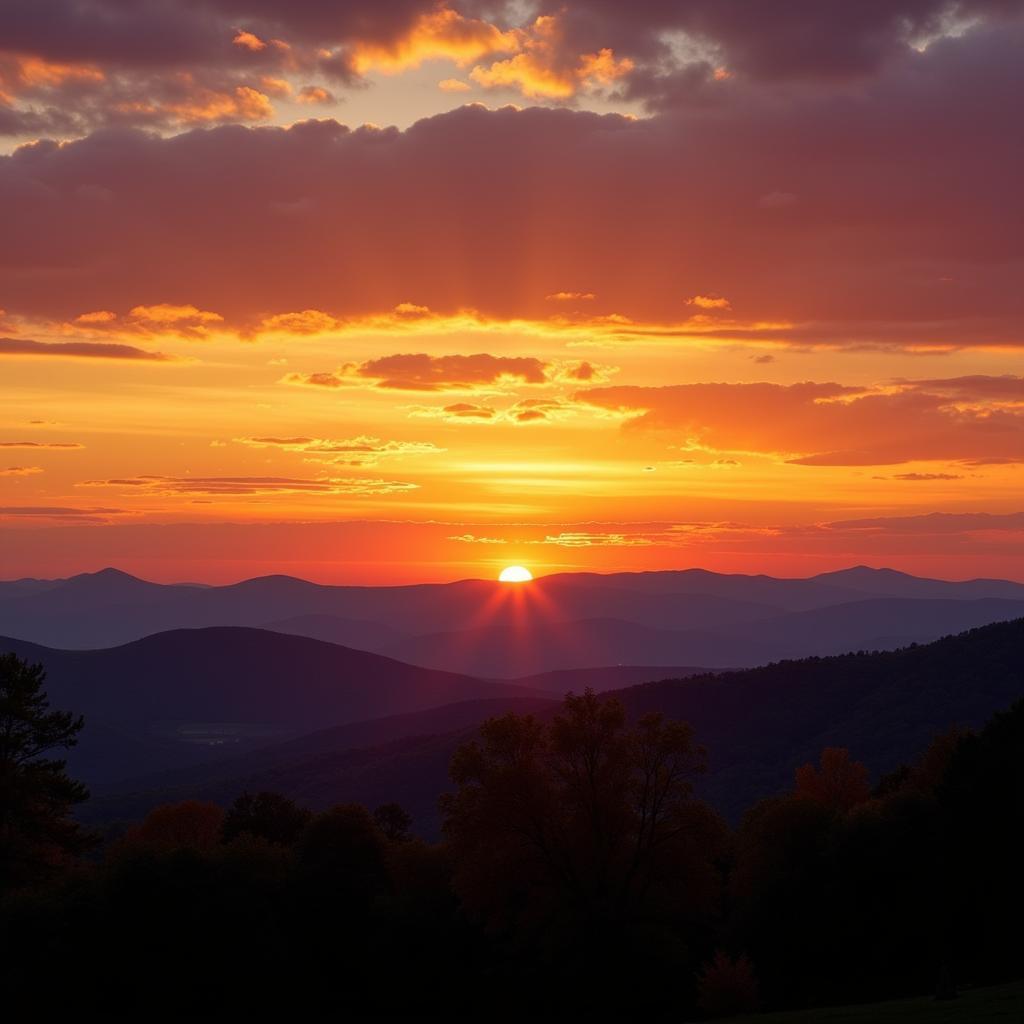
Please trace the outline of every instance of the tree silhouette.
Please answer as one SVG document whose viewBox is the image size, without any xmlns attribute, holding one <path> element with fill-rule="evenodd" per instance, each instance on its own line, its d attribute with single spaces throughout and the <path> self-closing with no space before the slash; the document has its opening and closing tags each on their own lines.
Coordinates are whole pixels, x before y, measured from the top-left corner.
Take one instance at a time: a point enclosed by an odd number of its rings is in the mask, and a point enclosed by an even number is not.
<svg viewBox="0 0 1024 1024">
<path fill-rule="evenodd" d="M 217 846 L 221 839 L 224 811 L 214 803 L 195 800 L 186 800 L 177 803 L 161 805 L 151 810 L 141 823 L 129 829 L 121 840 L 119 846 L 123 849 L 137 848 L 210 850 Z"/>
<path fill-rule="evenodd" d="M 821 752 L 820 769 L 808 762 L 795 771 L 795 794 L 799 797 L 812 800 L 835 811 L 845 812 L 870 797 L 869 773 L 864 763 L 852 761 L 848 749 L 828 747 Z"/>
<path fill-rule="evenodd" d="M 225 841 L 230 841 L 242 835 L 251 835 L 281 846 L 294 846 L 312 818 L 312 813 L 278 792 L 263 791 L 254 795 L 246 793 L 236 799 L 224 816 L 222 834 Z"/>
<path fill-rule="evenodd" d="M 615 699 L 602 700 L 589 689 L 581 696 L 567 695 L 562 713 L 548 725 L 529 715 L 508 714 L 483 723 L 479 739 L 463 745 L 454 756 L 450 773 L 459 790 L 442 798 L 445 831 L 455 862 L 455 885 L 465 905 L 482 916 L 492 929 L 512 936 L 524 945 L 545 941 L 553 952 L 569 950 L 581 957 L 610 956 L 630 940 L 630 930 L 641 926 L 649 933 L 664 923 L 707 918 L 714 912 L 721 881 L 714 862 L 723 847 L 726 829 L 711 811 L 691 798 L 691 780 L 704 770 L 705 754 L 694 742 L 690 726 L 652 714 L 627 727 L 624 707 Z"/>
<path fill-rule="evenodd" d="M 0 655 L 0 890 L 32 882 L 86 848 L 93 842 L 69 816 L 72 806 L 88 798 L 87 788 L 67 775 L 65 761 L 43 757 L 50 750 L 74 747 L 85 720 L 69 712 L 51 711 L 43 686 L 46 674 L 42 665 L 33 665 L 10 653 Z"/>
<path fill-rule="evenodd" d="M 373 815 L 374 822 L 383 834 L 390 840 L 396 842 L 405 842 L 411 838 L 412 817 L 397 802 L 390 802 L 379 806 L 374 810 Z"/>
</svg>

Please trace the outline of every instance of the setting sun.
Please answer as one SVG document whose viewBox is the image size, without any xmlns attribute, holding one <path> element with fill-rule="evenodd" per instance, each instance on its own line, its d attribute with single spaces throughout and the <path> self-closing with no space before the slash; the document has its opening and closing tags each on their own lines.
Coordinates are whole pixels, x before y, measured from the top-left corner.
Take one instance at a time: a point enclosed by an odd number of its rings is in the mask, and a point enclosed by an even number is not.
<svg viewBox="0 0 1024 1024">
<path fill-rule="evenodd" d="M 526 567 L 516 565 L 507 567 L 502 570 L 499 576 L 499 581 L 509 583 L 520 583 L 530 581 L 534 578 L 532 574 Z"/>
</svg>

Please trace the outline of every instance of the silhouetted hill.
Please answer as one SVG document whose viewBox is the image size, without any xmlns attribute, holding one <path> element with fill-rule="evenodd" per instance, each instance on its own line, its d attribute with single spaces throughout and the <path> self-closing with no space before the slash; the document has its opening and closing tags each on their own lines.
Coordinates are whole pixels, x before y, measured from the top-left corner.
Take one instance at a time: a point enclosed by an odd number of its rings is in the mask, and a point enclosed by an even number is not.
<svg viewBox="0 0 1024 1024">
<path fill-rule="evenodd" d="M 941 637 L 996 622 L 1010 620 L 1024 616 L 1024 601 L 993 598 L 966 600 L 886 598 L 857 601 L 775 617 L 747 624 L 742 634 L 752 642 L 772 643 L 791 658 L 815 655 L 824 656 L 851 650 L 889 650 L 915 643 L 929 643 Z"/>
<path fill-rule="evenodd" d="M 85 778 L 114 778 L 138 771 L 132 760 L 119 760 L 117 750 L 107 746 L 101 754 L 90 740 L 90 728 L 117 734 L 131 750 L 141 741 L 207 746 L 240 742 L 251 744 L 360 719 L 418 710 L 466 699 L 530 694 L 526 688 L 414 667 L 380 656 L 314 640 L 259 630 L 233 627 L 175 631 L 152 636 L 121 647 L 96 651 L 65 651 L 44 648 L 18 640 L 0 639 L 0 649 L 43 664 L 47 671 L 46 690 L 53 706 L 85 714 L 87 725 L 79 745 L 68 758 L 73 770 L 91 767 Z"/>
<path fill-rule="evenodd" d="M 919 579 L 891 571 L 860 567 L 805 579 L 777 579 L 766 576 L 727 575 L 698 570 L 603 574 L 587 573 L 554 574 L 519 588 L 485 580 L 397 587 L 324 586 L 285 576 L 267 576 L 227 586 L 161 585 L 146 582 L 112 569 L 55 581 L 31 580 L 0 582 L 0 633 L 53 647 L 92 649 L 120 645 L 151 634 L 182 628 L 277 625 L 283 631 L 349 643 L 361 638 L 358 623 L 373 624 L 362 629 L 361 649 L 379 649 L 391 630 L 396 645 L 402 637 L 600 619 L 621 621 L 652 629 L 714 634 L 733 644 L 763 644 L 747 626 L 782 616 L 856 602 L 899 598 L 920 601 L 1024 600 L 1024 585 L 996 580 L 952 582 Z M 811 653 L 798 626 L 785 647 L 772 643 L 775 656 Z M 615 659 L 628 664 L 651 663 L 640 646 Z M 861 633 L 839 636 L 836 651 L 859 645 Z M 707 662 L 683 651 L 669 660 L 677 664 Z M 942 626 L 959 630 L 975 623 L 970 620 Z M 562 662 L 543 664 L 529 671 L 553 670 Z M 741 664 L 740 659 L 728 659 L 720 664 Z"/>
<path fill-rule="evenodd" d="M 897 651 L 787 661 L 751 670 L 648 683 L 616 692 L 634 718 L 651 710 L 691 723 L 710 756 L 710 772 L 700 785 L 700 794 L 733 819 L 755 800 L 790 788 L 796 766 L 816 759 L 825 746 L 844 746 L 867 764 L 875 778 L 920 754 L 934 736 L 954 726 L 976 727 L 1024 694 L 1024 619 L 987 626 L 930 644 Z M 138 782 L 111 791 L 88 812 L 105 818 L 136 814 L 155 804 L 184 794 L 226 801 L 243 790 L 276 789 L 320 807 L 355 799 L 373 805 L 395 799 L 409 805 L 421 830 L 430 835 L 437 829 L 436 795 L 448 787 L 447 764 L 456 747 L 474 734 L 473 727 L 388 740 L 384 745 L 370 749 L 350 733 L 321 733 L 291 742 L 284 757 L 263 750 L 260 761 L 238 758 L 228 780 L 218 768 L 203 783 L 200 772 L 192 769 L 179 792 L 173 774 L 163 777 L 164 790 L 140 792 Z M 442 729 L 448 712 L 439 712 L 433 724 Z M 480 706 L 481 721 L 497 704 Z"/>
<path fill-rule="evenodd" d="M 560 670 L 632 664 L 660 665 L 697 664 L 712 668 L 763 663 L 788 653 L 787 649 L 774 645 L 770 639 L 749 641 L 691 630 L 662 630 L 623 620 L 601 619 L 561 622 L 509 622 L 501 618 L 476 629 L 412 637 L 388 649 L 389 654 L 409 663 L 442 667 L 447 670 L 488 677 L 512 678 Z"/>
<path fill-rule="evenodd" d="M 986 598 L 998 598 L 1024 600 L 1024 585 L 1011 581 L 982 578 L 955 582 L 918 577 L 887 568 L 873 568 L 861 565 L 837 571 L 820 574 L 812 579 L 816 582 L 872 596 L 884 596 L 908 598 L 976 600 Z"/>
<path fill-rule="evenodd" d="M 665 678 L 684 678 L 707 673 L 707 667 L 643 666 L 615 665 L 595 668 L 558 670 L 515 678 L 508 681 L 533 690 L 547 693 L 560 698 L 569 692 L 581 693 L 588 687 L 597 692 L 605 692 Z"/>
<path fill-rule="evenodd" d="M 262 628 L 277 632 L 307 637 L 361 650 L 379 652 L 395 646 L 407 638 L 405 634 L 384 624 L 365 620 L 348 619 L 332 615 L 310 614 L 265 623 Z"/>
</svg>

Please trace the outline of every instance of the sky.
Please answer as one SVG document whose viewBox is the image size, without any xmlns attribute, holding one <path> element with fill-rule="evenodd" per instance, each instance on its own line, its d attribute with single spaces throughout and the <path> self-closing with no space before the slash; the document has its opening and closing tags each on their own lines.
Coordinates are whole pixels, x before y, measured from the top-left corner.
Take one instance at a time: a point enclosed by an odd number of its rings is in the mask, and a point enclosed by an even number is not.
<svg viewBox="0 0 1024 1024">
<path fill-rule="evenodd" d="M 113 565 L 153 580 L 226 582 L 279 571 L 325 582 L 387 584 L 493 576 L 510 563 L 541 573 L 688 568 L 800 576 L 862 563 L 947 578 L 1024 577 L 1024 134 L 1019 129 L 1024 80 L 1024 3 L 1017 0 L 674 0 L 505 2 L 439 0 L 0 0 L 0 578 L 60 577 Z"/>
</svg>

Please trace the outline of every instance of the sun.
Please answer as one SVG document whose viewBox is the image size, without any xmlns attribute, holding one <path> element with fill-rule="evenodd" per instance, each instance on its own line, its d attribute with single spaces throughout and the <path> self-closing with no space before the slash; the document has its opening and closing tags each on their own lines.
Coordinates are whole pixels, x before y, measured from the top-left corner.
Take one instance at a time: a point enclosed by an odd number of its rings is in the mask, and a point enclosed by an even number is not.
<svg viewBox="0 0 1024 1024">
<path fill-rule="evenodd" d="M 520 583 L 530 581 L 534 578 L 532 574 L 526 567 L 516 565 L 504 568 L 499 575 L 499 581 L 507 583 Z"/>
</svg>

